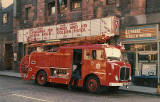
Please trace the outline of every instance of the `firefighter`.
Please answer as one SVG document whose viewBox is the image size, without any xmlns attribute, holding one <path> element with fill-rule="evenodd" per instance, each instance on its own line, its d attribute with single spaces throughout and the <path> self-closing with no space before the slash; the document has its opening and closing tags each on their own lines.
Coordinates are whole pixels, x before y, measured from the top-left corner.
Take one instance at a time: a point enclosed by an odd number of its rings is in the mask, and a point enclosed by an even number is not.
<svg viewBox="0 0 160 102">
<path fill-rule="evenodd" d="M 73 90 L 71 89 L 74 88 L 76 88 L 78 83 L 78 81 L 81 77 L 81 65 L 79 64 L 77 65 L 73 65 L 73 69 L 72 74 L 68 87 L 69 90 Z M 73 83 L 73 87 L 72 87 L 72 83 Z"/>
</svg>

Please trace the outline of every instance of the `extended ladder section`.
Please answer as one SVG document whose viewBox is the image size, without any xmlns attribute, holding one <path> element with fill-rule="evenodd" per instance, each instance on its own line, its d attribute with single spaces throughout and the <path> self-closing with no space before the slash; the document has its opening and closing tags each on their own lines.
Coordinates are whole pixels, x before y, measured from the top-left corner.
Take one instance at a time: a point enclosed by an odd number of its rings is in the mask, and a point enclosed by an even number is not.
<svg viewBox="0 0 160 102">
<path fill-rule="evenodd" d="M 100 35 L 102 36 L 95 36 L 85 37 L 79 38 L 69 39 L 65 39 L 57 41 L 52 40 L 49 42 L 50 41 L 43 43 L 32 43 L 28 45 L 28 47 L 41 46 L 46 45 L 61 46 L 71 44 L 77 45 L 84 44 L 91 44 L 100 43 L 104 43 L 110 40 L 111 37 L 107 36 Z"/>
</svg>

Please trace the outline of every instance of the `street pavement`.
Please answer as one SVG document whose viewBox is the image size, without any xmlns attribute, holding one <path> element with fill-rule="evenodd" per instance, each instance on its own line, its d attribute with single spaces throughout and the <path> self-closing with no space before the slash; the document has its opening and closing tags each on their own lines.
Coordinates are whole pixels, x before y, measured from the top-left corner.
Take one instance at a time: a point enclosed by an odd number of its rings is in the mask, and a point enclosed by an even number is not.
<svg viewBox="0 0 160 102">
<path fill-rule="evenodd" d="M 133 92 L 138 93 L 144 94 L 155 95 L 160 96 L 160 94 L 157 93 L 157 88 L 155 88 L 140 86 L 130 85 L 127 89 L 124 85 L 124 87 L 120 87 L 120 90 L 125 91 Z M 20 73 L 18 73 L 11 71 L 0 71 L 0 75 L 3 76 L 7 76 L 21 78 Z"/>
<path fill-rule="evenodd" d="M 34 81 L 24 81 L 23 79 L 19 78 L 4 76 L 0 76 L 0 102 L 160 102 L 160 96 L 142 94 L 129 92 L 125 91 L 119 91 L 114 93 L 112 92 L 108 93 L 108 92 L 100 94 L 95 94 L 89 93 L 85 91 L 78 89 L 74 91 L 69 91 L 67 87 L 67 86 L 64 85 L 52 84 L 46 87 L 40 86 L 35 84 Z"/>
</svg>

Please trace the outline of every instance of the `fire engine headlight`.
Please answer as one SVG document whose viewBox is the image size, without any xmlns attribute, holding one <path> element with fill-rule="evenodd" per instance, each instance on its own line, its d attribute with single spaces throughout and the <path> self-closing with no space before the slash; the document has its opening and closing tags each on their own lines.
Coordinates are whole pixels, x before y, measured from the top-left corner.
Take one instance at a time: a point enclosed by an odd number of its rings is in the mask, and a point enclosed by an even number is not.
<svg viewBox="0 0 160 102">
<path fill-rule="evenodd" d="M 119 80 L 117 74 L 115 77 L 116 82 L 117 81 Z"/>
</svg>

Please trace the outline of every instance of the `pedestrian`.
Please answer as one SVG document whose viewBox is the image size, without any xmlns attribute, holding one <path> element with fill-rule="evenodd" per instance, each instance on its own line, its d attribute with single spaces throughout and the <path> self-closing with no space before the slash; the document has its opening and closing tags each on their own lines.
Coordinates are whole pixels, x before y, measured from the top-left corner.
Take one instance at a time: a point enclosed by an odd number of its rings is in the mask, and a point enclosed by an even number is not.
<svg viewBox="0 0 160 102">
<path fill-rule="evenodd" d="M 69 90 L 72 90 L 73 88 L 77 88 L 78 81 L 81 77 L 81 65 L 79 64 L 77 65 L 73 65 L 73 68 L 71 77 L 68 87 Z M 73 87 L 72 85 L 73 83 Z"/>
</svg>

